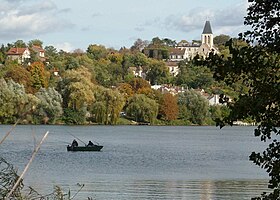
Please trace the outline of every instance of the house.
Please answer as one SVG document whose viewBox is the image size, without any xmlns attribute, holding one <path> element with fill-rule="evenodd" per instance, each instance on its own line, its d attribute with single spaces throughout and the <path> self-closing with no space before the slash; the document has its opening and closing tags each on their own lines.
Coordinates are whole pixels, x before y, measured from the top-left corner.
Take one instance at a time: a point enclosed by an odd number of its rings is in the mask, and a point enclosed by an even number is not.
<svg viewBox="0 0 280 200">
<path fill-rule="evenodd" d="M 18 63 L 21 64 L 30 59 L 30 50 L 27 48 L 22 48 L 14 47 L 10 49 L 7 53 L 7 58 L 13 60 L 17 60 Z"/>
<path fill-rule="evenodd" d="M 33 45 L 31 49 L 36 55 L 38 59 L 39 57 L 40 61 L 44 62 L 46 61 L 45 52 L 45 51 L 41 46 Z"/>
<path fill-rule="evenodd" d="M 128 71 L 129 71 L 136 77 L 140 77 L 144 79 L 145 79 L 146 75 L 143 71 L 142 67 L 140 66 L 136 67 L 129 67 Z"/>
<path fill-rule="evenodd" d="M 186 51 L 185 49 L 173 48 L 169 50 L 169 60 L 172 61 L 179 61 L 187 59 L 187 55 L 188 56 Z"/>
<path fill-rule="evenodd" d="M 171 75 L 175 77 L 176 76 L 178 75 L 179 71 L 179 69 L 178 62 L 174 61 L 168 61 L 167 63 L 166 61 L 166 66 L 167 66 Z"/>
</svg>

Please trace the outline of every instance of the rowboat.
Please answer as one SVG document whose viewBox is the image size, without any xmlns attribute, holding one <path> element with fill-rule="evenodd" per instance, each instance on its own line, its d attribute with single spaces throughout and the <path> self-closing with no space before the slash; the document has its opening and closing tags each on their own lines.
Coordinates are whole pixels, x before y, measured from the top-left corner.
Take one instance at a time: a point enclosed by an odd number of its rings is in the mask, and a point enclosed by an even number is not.
<svg viewBox="0 0 280 200">
<path fill-rule="evenodd" d="M 99 151 L 104 147 L 100 145 L 82 146 L 76 146 L 68 145 L 67 147 L 67 151 Z"/>
</svg>

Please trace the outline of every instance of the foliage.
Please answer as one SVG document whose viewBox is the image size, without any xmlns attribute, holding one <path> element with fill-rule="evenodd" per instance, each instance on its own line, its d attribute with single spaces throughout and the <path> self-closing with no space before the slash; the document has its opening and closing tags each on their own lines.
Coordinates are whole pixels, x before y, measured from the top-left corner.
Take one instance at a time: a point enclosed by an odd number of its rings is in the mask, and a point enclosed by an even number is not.
<svg viewBox="0 0 280 200">
<path fill-rule="evenodd" d="M 17 65 L 12 67 L 6 72 L 6 73 L 4 77 L 7 81 L 7 79 L 11 79 L 18 83 L 22 84 L 24 87 L 27 93 L 34 93 L 34 89 L 31 84 L 31 75 L 29 71 L 27 71 L 24 67 Z"/>
<path fill-rule="evenodd" d="M 5 199 L 5 198 L 12 189 L 19 177 L 15 168 L 4 159 L 1 156 L 0 159 L 0 199 Z M 23 182 L 22 179 L 19 185 L 14 192 L 12 197 L 19 199 L 23 198 L 20 191 L 23 189 Z"/>
<path fill-rule="evenodd" d="M 214 37 L 213 41 L 215 45 L 219 46 L 224 45 L 225 45 L 226 42 L 229 41 L 230 37 L 231 36 L 227 35 L 221 34 L 221 35 Z"/>
<path fill-rule="evenodd" d="M 26 117 L 26 115 L 33 111 L 36 107 L 37 103 L 38 103 L 36 97 L 35 99 L 33 95 L 30 95 L 26 94 L 23 85 L 16 83 L 12 80 L 8 80 L 7 83 L 4 79 L 0 79 L 0 123 L 15 123 L 17 119 L 22 119 Z"/>
<path fill-rule="evenodd" d="M 119 117 L 120 113 L 124 107 L 125 101 L 124 97 L 120 94 L 118 90 L 114 90 L 108 89 L 102 87 L 98 87 L 95 92 L 95 97 L 96 101 L 95 102 L 92 106 L 91 113 L 95 116 L 95 120 L 97 123 L 104 124 L 116 124 Z"/>
<path fill-rule="evenodd" d="M 177 102 L 177 97 L 169 93 L 165 93 L 163 96 L 162 103 L 160 105 L 159 114 L 162 115 L 165 120 L 170 121 L 177 119 L 179 111 L 178 105 Z"/>
<path fill-rule="evenodd" d="M 83 67 L 79 67 L 78 69 L 74 70 L 67 70 L 65 73 L 63 78 L 59 84 L 59 91 L 60 91 L 63 98 L 64 103 L 64 107 L 68 107 L 77 110 L 85 106 L 89 106 L 95 101 L 93 91 L 94 85 L 91 81 L 91 75 L 87 69 Z"/>
<path fill-rule="evenodd" d="M 191 63 L 187 64 L 181 62 L 179 66 L 180 68 L 180 72 L 176 78 L 176 81 L 177 85 L 182 85 L 189 88 L 198 89 L 196 88 L 204 89 L 208 88 L 214 83 L 213 74 L 210 70 L 210 69 L 204 66 L 197 66 Z"/>
<path fill-rule="evenodd" d="M 136 94 L 128 100 L 128 105 L 126 109 L 127 116 L 132 118 L 134 121 L 139 122 L 149 122 L 152 124 L 153 124 L 155 120 L 158 113 L 158 105 L 155 100 L 153 100 L 149 98 L 142 94 Z"/>
<path fill-rule="evenodd" d="M 186 91 L 185 93 L 181 93 L 178 95 L 179 115 L 181 119 L 183 118 L 190 121 L 194 124 L 196 124 L 203 125 L 208 115 L 209 106 L 207 101 L 198 93 L 194 91 Z"/>
<path fill-rule="evenodd" d="M 106 58 L 107 54 L 108 56 L 108 51 L 104 46 L 100 45 L 90 44 L 92 45 L 89 45 L 87 49 L 87 53 L 90 58 L 94 60 L 98 60 L 102 58 Z"/>
<path fill-rule="evenodd" d="M 163 61 L 151 60 L 148 66 L 149 66 L 149 71 L 148 69 L 147 77 L 146 78 L 150 81 L 151 85 L 155 85 L 159 84 L 168 83 L 169 78 L 170 80 L 170 75 L 169 71 L 167 67 Z"/>
<path fill-rule="evenodd" d="M 37 111 L 36 111 L 41 118 L 41 121 L 45 123 L 55 123 L 58 118 L 62 116 L 63 112 L 62 103 L 62 98 L 60 94 L 53 88 L 49 88 L 45 89 L 46 88 L 42 88 L 34 95 L 37 96 L 39 100 L 40 98 L 40 102 L 38 105 Z"/>
<path fill-rule="evenodd" d="M 246 38 L 247 42 L 254 43 L 256 40 L 262 47 L 267 47 L 267 51 L 276 51 L 279 53 L 280 49 L 279 42 L 280 44 L 279 25 L 280 5 L 280 1 L 266 0 L 249 0 L 250 4 L 248 10 L 247 17 L 246 15 L 244 24 L 252 27 L 252 30 L 249 30 L 244 33 L 244 37 Z"/>
<path fill-rule="evenodd" d="M 222 127 L 227 123 L 232 125 L 233 121 L 249 118 L 253 119 L 258 125 L 255 131 L 255 136 L 259 136 L 262 141 L 266 141 L 271 139 L 273 133 L 279 136 L 280 116 L 280 62 L 280 51 L 279 22 L 280 2 L 267 0 L 249 0 L 250 4 L 248 10 L 247 17 L 245 17 L 245 25 L 249 25 L 253 29 L 239 35 L 253 46 L 237 47 L 231 39 L 227 44 L 231 55 L 226 59 L 222 58 L 217 55 L 211 55 L 204 63 L 215 71 L 214 75 L 216 79 L 225 81 L 229 85 L 237 81 L 241 81 L 246 86 L 250 89 L 245 93 L 240 94 L 232 103 L 228 102 L 228 98 L 223 95 L 221 101 L 227 102 L 230 109 L 230 115 L 217 123 Z M 262 154 L 253 152 L 250 157 L 250 160 L 267 171 L 270 178 L 268 188 L 273 189 L 271 193 L 264 193 L 262 196 L 254 199 L 279 199 L 280 184 L 279 173 L 280 169 L 279 154 L 280 146 L 278 140 L 274 140 Z M 257 41 L 259 45 L 252 45 Z"/>
<path fill-rule="evenodd" d="M 141 78 L 133 78 L 129 83 L 132 87 L 133 91 L 136 93 L 139 89 L 146 88 L 151 88 L 151 86 L 148 81 L 145 80 Z"/>
<path fill-rule="evenodd" d="M 31 76 L 31 83 L 32 87 L 36 90 L 39 90 L 42 86 L 43 88 L 48 86 L 48 81 L 50 76 L 49 72 L 45 70 L 45 67 L 43 63 L 41 62 L 35 62 L 28 66 L 27 70 L 30 72 Z"/>
</svg>

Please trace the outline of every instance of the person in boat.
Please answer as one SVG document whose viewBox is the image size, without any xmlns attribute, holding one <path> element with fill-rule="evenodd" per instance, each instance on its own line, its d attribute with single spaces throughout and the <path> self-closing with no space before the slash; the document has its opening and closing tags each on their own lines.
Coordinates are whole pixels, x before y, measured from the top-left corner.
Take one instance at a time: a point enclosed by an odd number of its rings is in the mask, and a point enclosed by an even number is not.
<svg viewBox="0 0 280 200">
<path fill-rule="evenodd" d="M 78 146 L 78 142 L 74 139 L 71 146 L 73 147 L 77 147 Z"/>
<path fill-rule="evenodd" d="M 91 142 L 93 141 L 89 141 L 87 146 L 93 146 L 95 145 Z"/>
</svg>

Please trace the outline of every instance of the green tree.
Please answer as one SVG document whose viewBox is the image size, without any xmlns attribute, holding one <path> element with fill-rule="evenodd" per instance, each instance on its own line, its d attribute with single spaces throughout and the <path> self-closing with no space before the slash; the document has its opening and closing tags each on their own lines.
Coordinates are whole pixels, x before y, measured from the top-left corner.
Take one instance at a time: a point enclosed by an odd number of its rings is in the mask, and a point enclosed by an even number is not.
<svg viewBox="0 0 280 200">
<path fill-rule="evenodd" d="M 230 37 L 231 36 L 227 35 L 221 34 L 221 35 L 214 37 L 213 41 L 215 45 L 220 46 L 221 45 L 225 45 L 226 42 L 229 41 Z"/>
<path fill-rule="evenodd" d="M 106 58 L 109 52 L 108 51 L 105 47 L 105 46 L 93 44 L 91 44 L 87 49 L 87 53 L 90 58 L 94 60 L 98 60 L 102 58 Z"/>
<path fill-rule="evenodd" d="M 207 89 L 214 83 L 213 74 L 210 70 L 210 69 L 204 66 L 197 66 L 191 63 L 187 64 L 183 62 L 181 62 L 179 63 L 180 73 L 177 75 L 176 80 L 176 84 L 178 85 L 187 86 L 188 88 L 192 88 L 196 89 L 199 88 L 203 89 Z"/>
<path fill-rule="evenodd" d="M 21 123 L 22 122 L 28 118 L 27 116 L 31 114 L 35 109 L 38 103 L 38 99 L 32 95 L 26 94 L 23 85 L 16 83 L 12 80 L 5 81 L 4 79 L 0 79 L 0 122 L 3 123 L 15 123 L 19 119 Z"/>
<path fill-rule="evenodd" d="M 151 85 L 161 84 L 165 83 L 169 83 L 169 81 L 171 77 L 170 73 L 168 68 L 163 61 L 159 61 L 157 60 L 151 59 L 149 63 L 149 68 L 146 79 L 147 79 L 150 81 Z"/>
<path fill-rule="evenodd" d="M 41 88 L 35 95 L 40 101 L 37 107 L 36 113 L 37 111 L 38 116 L 40 116 L 40 122 L 46 123 L 50 123 L 52 124 L 56 123 L 57 119 L 62 116 L 63 112 L 62 103 L 62 98 L 60 94 L 53 88 L 49 88 L 45 89 L 46 88 Z"/>
<path fill-rule="evenodd" d="M 17 40 L 13 45 L 14 47 L 21 48 L 26 48 L 27 47 L 26 43 L 22 40 Z"/>
<path fill-rule="evenodd" d="M 31 48 L 34 46 L 38 46 L 42 48 L 43 46 L 43 41 L 42 41 L 38 39 L 33 39 L 35 40 L 31 40 L 28 42 L 28 46 Z"/>
<path fill-rule="evenodd" d="M 158 105 L 155 100 L 153 100 L 147 97 L 143 94 L 137 94 L 133 96 L 128 100 L 128 105 L 126 109 L 127 116 L 130 117 L 137 122 L 149 122 L 152 124 L 153 124 L 155 120 L 158 113 Z"/>
<path fill-rule="evenodd" d="M 221 127 L 227 124 L 231 124 L 237 120 L 244 120 L 249 117 L 255 121 L 258 125 L 254 132 L 255 136 L 259 136 L 262 141 L 269 141 L 271 142 L 266 150 L 261 153 L 252 152 L 250 156 L 250 160 L 267 171 L 270 178 L 268 187 L 273 190 L 269 193 L 264 193 L 259 197 L 254 199 L 274 200 L 279 199 L 280 189 L 280 177 L 279 179 L 280 163 L 279 155 L 280 147 L 280 142 L 275 139 L 271 141 L 272 134 L 280 135 L 280 117 L 279 113 L 280 107 L 280 61 L 280 47 L 279 26 L 280 2 L 267 0 L 250 0 L 247 16 L 245 18 L 245 25 L 251 26 L 251 29 L 240 35 L 245 40 L 251 44 L 250 46 L 237 47 L 232 40 L 228 42 L 231 57 L 225 60 L 218 55 L 211 55 L 204 63 L 215 71 L 214 75 L 216 79 L 223 80 L 229 85 L 237 81 L 240 81 L 250 89 L 245 93 L 240 94 L 233 102 L 228 102 L 227 96 L 222 96 L 221 100 L 226 101 L 230 109 L 230 115 L 218 123 Z"/>
<path fill-rule="evenodd" d="M 194 124 L 203 125 L 203 123 L 204 125 L 208 115 L 209 107 L 207 100 L 198 93 L 194 91 L 186 91 L 185 93 L 181 93 L 178 95 L 179 115 L 181 119 L 185 119 L 188 120 Z"/>
<path fill-rule="evenodd" d="M 108 89 L 100 86 L 96 88 L 95 93 L 95 98 L 96 100 L 91 109 L 92 113 L 95 117 L 95 121 L 98 123 L 103 124 L 116 124 L 119 117 L 119 115 L 122 110 L 124 106 L 125 102 L 124 96 L 117 90 Z"/>
</svg>

